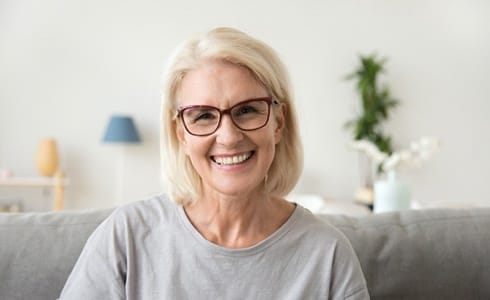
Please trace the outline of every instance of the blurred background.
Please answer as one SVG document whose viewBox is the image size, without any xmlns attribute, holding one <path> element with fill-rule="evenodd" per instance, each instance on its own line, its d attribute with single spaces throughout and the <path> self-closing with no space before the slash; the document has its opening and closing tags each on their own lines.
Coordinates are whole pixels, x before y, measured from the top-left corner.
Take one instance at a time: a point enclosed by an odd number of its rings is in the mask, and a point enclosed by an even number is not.
<svg viewBox="0 0 490 300">
<path fill-rule="evenodd" d="M 356 69 L 360 55 L 375 53 L 387 59 L 382 80 L 400 103 L 384 126 L 385 130 L 392 137 L 395 150 L 405 148 L 412 141 L 426 135 L 439 138 L 442 146 L 440 151 L 422 167 L 405 170 L 402 175 L 418 202 L 427 206 L 442 204 L 477 206 L 490 205 L 488 184 L 490 171 L 490 2 L 482 0 L 425 0 L 405 1 L 371 0 L 316 1 L 310 0 L 227 1 L 221 0 L 198 1 L 48 0 L 0 0 L 0 169 L 5 176 L 41 177 L 36 169 L 36 154 L 40 140 L 47 137 L 55 139 L 58 147 L 59 166 L 71 183 L 65 190 L 65 209 L 85 209 L 107 207 L 148 197 L 166 191 L 160 180 L 159 121 L 161 72 L 166 59 L 177 44 L 191 36 L 218 26 L 233 26 L 263 40 L 275 48 L 289 69 L 294 88 L 305 152 L 305 167 L 295 193 L 313 194 L 341 201 L 351 201 L 360 181 L 358 153 L 348 147 L 353 135 L 342 126 L 358 114 L 360 101 L 353 81 L 346 81 L 345 76 Z M 53 193 L 50 189 L 25 187 L 0 187 L 0 199 L 20 200 L 26 210 L 51 209 Z M 118 114 L 131 116 L 141 139 L 140 143 L 117 145 L 102 142 L 110 117 Z"/>
</svg>

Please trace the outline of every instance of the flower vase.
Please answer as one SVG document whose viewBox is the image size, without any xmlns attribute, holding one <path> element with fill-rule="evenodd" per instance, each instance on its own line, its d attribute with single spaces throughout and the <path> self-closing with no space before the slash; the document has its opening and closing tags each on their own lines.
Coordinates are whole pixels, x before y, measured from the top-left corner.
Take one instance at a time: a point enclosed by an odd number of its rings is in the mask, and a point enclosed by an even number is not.
<svg viewBox="0 0 490 300">
<path fill-rule="evenodd" d="M 411 196 L 409 187 L 406 184 L 399 180 L 395 171 L 389 171 L 386 180 L 379 180 L 375 183 L 374 188 L 374 213 L 387 212 L 398 211 L 408 209 L 410 208 L 410 200 Z"/>
<path fill-rule="evenodd" d="M 58 157 L 57 144 L 55 140 L 50 138 L 46 138 L 39 141 L 36 157 L 36 163 L 37 169 L 40 174 L 44 176 L 53 176 L 58 169 Z"/>
</svg>

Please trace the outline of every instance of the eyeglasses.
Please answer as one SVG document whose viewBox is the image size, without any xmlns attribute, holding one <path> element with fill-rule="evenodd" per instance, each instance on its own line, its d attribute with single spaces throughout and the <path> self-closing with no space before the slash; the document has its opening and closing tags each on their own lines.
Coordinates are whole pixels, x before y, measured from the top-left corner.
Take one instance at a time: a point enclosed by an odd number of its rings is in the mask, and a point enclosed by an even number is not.
<svg viewBox="0 0 490 300">
<path fill-rule="evenodd" d="M 278 102 L 270 97 L 264 97 L 242 101 L 227 109 L 221 110 L 213 106 L 201 105 L 193 105 L 182 107 L 178 109 L 177 115 L 181 120 L 187 132 L 192 135 L 197 136 L 205 136 L 213 134 L 219 128 L 223 114 L 229 114 L 234 125 L 238 128 L 244 131 L 251 131 L 259 129 L 265 126 L 269 121 L 271 103 L 278 104 Z"/>
</svg>

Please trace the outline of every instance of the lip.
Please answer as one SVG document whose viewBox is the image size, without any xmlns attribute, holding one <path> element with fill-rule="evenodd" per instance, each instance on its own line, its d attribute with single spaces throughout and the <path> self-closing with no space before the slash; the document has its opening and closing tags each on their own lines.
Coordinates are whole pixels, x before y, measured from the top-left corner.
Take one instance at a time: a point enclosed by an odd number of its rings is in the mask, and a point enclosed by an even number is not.
<svg viewBox="0 0 490 300">
<path fill-rule="evenodd" d="M 255 155 L 255 151 L 250 151 L 242 152 L 231 154 L 230 154 L 211 155 L 210 158 L 213 163 L 221 167 L 229 167 L 238 166 L 243 164 L 250 160 Z M 232 157 L 236 160 L 241 158 L 243 160 L 234 162 L 230 161 Z M 247 156 L 244 160 L 241 156 Z M 227 160 L 227 164 L 223 162 Z"/>
</svg>

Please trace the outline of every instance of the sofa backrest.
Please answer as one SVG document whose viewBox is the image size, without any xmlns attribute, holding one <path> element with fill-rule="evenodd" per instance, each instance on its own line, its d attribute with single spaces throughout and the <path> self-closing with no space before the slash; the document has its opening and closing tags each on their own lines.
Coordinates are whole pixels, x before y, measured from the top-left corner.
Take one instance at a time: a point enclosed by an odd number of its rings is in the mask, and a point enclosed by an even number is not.
<svg viewBox="0 0 490 300">
<path fill-rule="evenodd" d="M 351 242 L 358 256 L 367 281 L 369 292 L 373 299 L 490 299 L 490 208 L 463 210 L 437 209 L 431 210 L 405 211 L 396 213 L 376 214 L 359 218 L 330 215 L 324 215 L 320 217 L 332 224 L 343 232 Z"/>
<path fill-rule="evenodd" d="M 0 299 L 13 300 L 37 299 L 41 300 L 48 299 L 52 300 L 57 298 L 83 247 L 89 236 L 98 224 L 108 216 L 111 210 L 96 210 L 98 211 L 42 213 L 0 214 Z"/>
<path fill-rule="evenodd" d="M 359 218 L 336 215 L 321 215 L 322 219 L 334 225 L 345 234 L 352 244 L 358 256 L 366 278 L 371 299 L 490 299 L 490 208 L 488 209 L 456 210 L 425 210 L 371 215 Z M 53 300 L 58 296 L 89 235 L 109 214 L 111 210 L 45 213 L 0 214 L 0 299 L 16 300 L 20 299 Z"/>
</svg>

